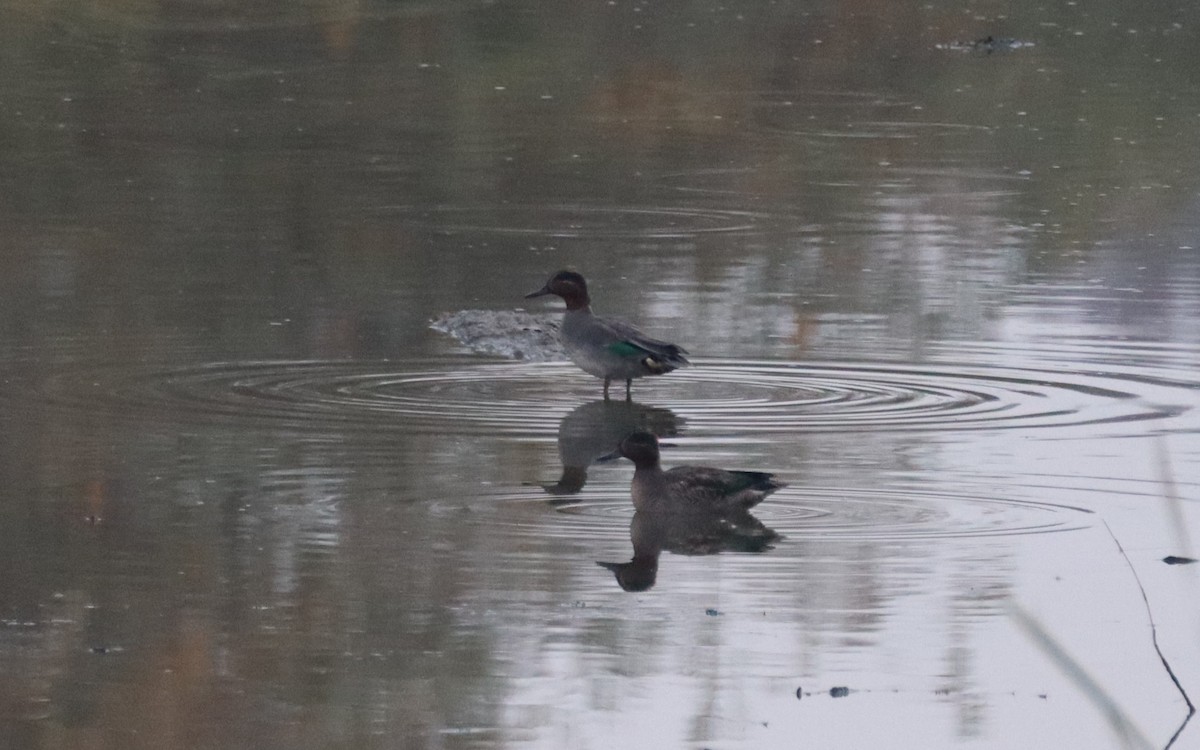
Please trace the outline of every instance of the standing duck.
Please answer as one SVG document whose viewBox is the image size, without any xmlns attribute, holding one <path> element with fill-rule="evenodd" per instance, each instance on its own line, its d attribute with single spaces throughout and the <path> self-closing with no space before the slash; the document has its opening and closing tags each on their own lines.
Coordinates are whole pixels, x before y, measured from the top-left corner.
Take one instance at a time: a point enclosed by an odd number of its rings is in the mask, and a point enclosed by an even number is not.
<svg viewBox="0 0 1200 750">
<path fill-rule="evenodd" d="M 567 305 L 560 331 L 561 342 L 571 360 L 584 371 L 604 381 L 604 398 L 608 399 L 611 380 L 624 379 L 626 386 L 626 400 L 630 398 L 632 379 L 648 375 L 660 375 L 689 364 L 685 350 L 679 346 L 648 337 L 635 327 L 624 322 L 594 315 L 591 310 L 587 285 L 582 275 L 569 271 L 559 271 L 541 289 L 525 296 L 531 298 L 552 294 L 561 297 Z"/>
<path fill-rule="evenodd" d="M 634 462 L 636 467 L 631 486 L 632 498 L 636 511 L 651 513 L 699 513 L 717 515 L 735 515 L 743 513 L 786 484 L 775 480 L 772 474 L 763 472 L 728 470 L 698 466 L 680 466 L 664 471 L 660 464 L 660 452 L 657 438 L 651 433 L 640 431 L 627 436 L 620 444 L 619 453 Z"/>
</svg>

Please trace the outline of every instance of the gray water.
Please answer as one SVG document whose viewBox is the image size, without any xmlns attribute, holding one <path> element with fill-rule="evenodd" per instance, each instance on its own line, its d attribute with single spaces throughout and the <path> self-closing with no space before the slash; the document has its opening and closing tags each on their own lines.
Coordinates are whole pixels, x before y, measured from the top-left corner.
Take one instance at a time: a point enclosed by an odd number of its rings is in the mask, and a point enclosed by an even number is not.
<svg viewBox="0 0 1200 750">
<path fill-rule="evenodd" d="M 1187 4 L 874 2 L 595 2 L 21 3 L 0 5 L 0 748 L 1071 748 L 1200 746 L 1184 695 L 1200 695 L 1198 566 L 1164 564 L 1164 556 L 1200 557 L 1200 11 Z M 634 383 L 632 403 L 602 401 L 599 382 L 565 362 L 501 356 L 428 327 L 437 316 L 462 310 L 555 312 L 561 305 L 522 299 L 564 266 L 586 274 L 597 312 L 621 315 L 691 351 L 694 367 Z M 627 461 L 592 463 L 637 427 L 664 435 L 664 462 L 771 471 L 789 484 L 755 509 L 762 545 L 704 529 L 670 529 L 649 589 L 627 592 L 601 563 L 629 561 L 636 538 Z"/>
</svg>

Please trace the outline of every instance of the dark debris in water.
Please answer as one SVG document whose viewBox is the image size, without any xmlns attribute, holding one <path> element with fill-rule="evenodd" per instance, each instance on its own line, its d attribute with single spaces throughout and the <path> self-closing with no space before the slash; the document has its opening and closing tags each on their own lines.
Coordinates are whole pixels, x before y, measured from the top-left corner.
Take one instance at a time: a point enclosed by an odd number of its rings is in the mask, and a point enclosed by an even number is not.
<svg viewBox="0 0 1200 750">
<path fill-rule="evenodd" d="M 850 692 L 850 688 L 845 686 L 836 686 L 829 689 L 828 695 L 833 698 L 840 698 L 848 696 Z M 796 688 L 795 695 L 798 700 L 802 700 L 806 696 L 811 697 L 814 693 L 804 691 L 802 686 Z"/>
<path fill-rule="evenodd" d="M 827 695 L 832 698 L 842 698 L 850 695 L 852 689 L 847 686 L 836 686 L 828 689 Z M 821 691 L 815 692 L 803 690 L 803 686 L 798 686 L 794 693 L 797 700 L 803 699 L 826 694 Z M 877 693 L 882 692 L 886 693 L 899 694 L 907 691 L 897 688 L 886 690 L 860 689 L 853 690 L 857 693 Z M 955 694 L 955 690 L 948 688 L 937 688 L 932 691 L 933 696 L 944 697 Z M 1040 700 L 1048 700 L 1048 692 L 1040 692 L 1035 695 Z M 1017 696 L 1017 692 L 1013 692 L 1009 695 Z"/>
<path fill-rule="evenodd" d="M 97 655 L 108 655 L 120 652 L 124 650 L 121 646 L 94 645 L 89 648 L 90 653 Z"/>
<path fill-rule="evenodd" d="M 558 315 L 538 314 L 515 310 L 462 310 L 443 313 L 430 322 L 430 328 L 449 335 L 474 352 L 528 361 L 543 361 L 566 360 L 566 355 L 558 339 Z"/>
<path fill-rule="evenodd" d="M 708 608 L 705 612 L 707 616 L 718 616 L 722 613 L 720 611 L 714 608 Z"/>
<path fill-rule="evenodd" d="M 1195 563 L 1197 560 L 1193 558 L 1172 555 L 1168 555 L 1161 560 L 1168 565 L 1182 565 Z"/>
<path fill-rule="evenodd" d="M 1001 51 L 1006 51 L 1035 46 L 1033 42 L 1013 38 L 999 37 L 989 35 L 972 41 L 955 41 L 936 45 L 937 49 L 971 52 L 979 52 L 985 54 Z"/>
</svg>

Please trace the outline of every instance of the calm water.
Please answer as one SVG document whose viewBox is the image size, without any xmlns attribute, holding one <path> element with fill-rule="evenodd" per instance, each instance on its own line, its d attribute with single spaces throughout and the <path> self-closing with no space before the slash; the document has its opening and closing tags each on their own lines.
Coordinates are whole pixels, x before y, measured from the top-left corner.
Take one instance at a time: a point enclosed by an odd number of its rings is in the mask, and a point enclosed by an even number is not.
<svg viewBox="0 0 1200 750">
<path fill-rule="evenodd" d="M 1183 694 L 1200 696 L 1200 566 L 1164 565 L 1163 557 L 1200 555 L 1200 11 L 1189 4 L 876 2 L 511 2 L 47 3 L 0 1 L 0 748 L 1005 748 L 1200 747 Z M 427 326 L 444 311 L 519 309 L 552 272 L 571 265 L 589 276 L 597 311 L 620 314 L 692 351 L 695 367 L 635 385 L 632 403 L 600 401 L 600 383 L 565 363 L 515 361 L 482 354 Z M 773 471 L 790 485 L 760 505 L 748 533 L 634 524 L 628 462 L 592 463 L 637 426 L 670 438 L 663 460 Z M 627 592 L 600 562 L 623 563 L 651 537 L 662 550 L 647 591 Z M 993 49 L 960 44 L 991 35 L 1031 44 Z M 1105 700 L 1133 727 L 1114 729 Z"/>
</svg>

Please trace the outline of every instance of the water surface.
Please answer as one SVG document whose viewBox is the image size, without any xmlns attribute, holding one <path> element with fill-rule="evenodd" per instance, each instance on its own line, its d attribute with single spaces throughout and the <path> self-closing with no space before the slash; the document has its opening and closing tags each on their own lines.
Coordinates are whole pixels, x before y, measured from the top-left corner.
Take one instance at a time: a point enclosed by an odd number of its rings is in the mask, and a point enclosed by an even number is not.
<svg viewBox="0 0 1200 750">
<path fill-rule="evenodd" d="M 61 5 L 0 3 L 0 216 L 6 241 L 0 264 L 0 746 L 16 748 L 769 747 L 1189 747 L 1199 742 L 1182 693 L 1200 693 L 1196 566 L 1163 564 L 1166 555 L 1196 557 L 1200 484 L 1200 88 L 1195 53 L 1200 13 L 1187 6 L 796 2 L 669 5 L 622 1 L 569 7 L 543 2 Z M 552 272 L 571 265 L 588 276 L 597 311 L 622 315 L 690 349 L 696 366 L 634 385 L 632 403 L 602 401 L 599 382 L 566 363 L 488 355 L 428 326 L 447 311 L 519 309 Z M 665 461 L 773 471 L 789 485 L 754 510 L 755 526 L 666 528 L 651 586 L 628 592 L 602 563 L 629 561 L 644 529 L 634 522 L 628 462 L 595 462 L 633 428 L 662 435 Z M 1024 612 L 1099 685 L 1133 729 L 1114 728 L 1064 662 L 1012 613 Z"/>
</svg>

